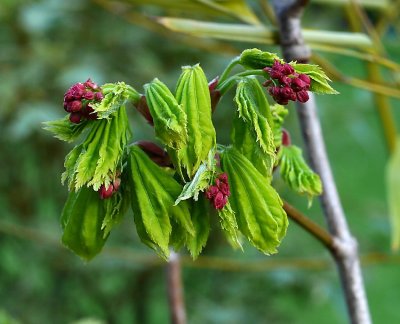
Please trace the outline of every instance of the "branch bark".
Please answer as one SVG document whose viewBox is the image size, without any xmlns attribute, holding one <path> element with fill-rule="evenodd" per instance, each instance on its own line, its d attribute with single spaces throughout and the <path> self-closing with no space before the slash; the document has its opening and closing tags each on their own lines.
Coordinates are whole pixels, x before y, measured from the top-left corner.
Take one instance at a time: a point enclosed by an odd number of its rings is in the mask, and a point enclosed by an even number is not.
<svg viewBox="0 0 400 324">
<path fill-rule="evenodd" d="M 312 166 L 321 178 L 324 190 L 321 198 L 321 202 L 328 227 L 333 239 L 333 247 L 331 251 L 338 268 L 343 289 L 345 294 L 350 319 L 353 324 L 370 324 L 371 320 L 362 275 L 358 253 L 357 241 L 352 236 L 349 230 L 334 180 L 326 151 L 314 96 L 310 93 L 310 100 L 303 104 L 297 102 L 297 111 L 304 140 Z M 273 3 L 279 26 L 281 45 L 284 57 L 288 61 L 308 62 L 311 52 L 304 42 L 301 32 L 301 17 L 304 6 L 309 2 L 306 0 L 274 0 Z"/>
<path fill-rule="evenodd" d="M 178 253 L 171 251 L 167 266 L 167 283 L 168 297 L 169 307 L 170 311 L 171 323 L 176 324 L 186 324 L 186 314 L 183 293 L 183 287 L 181 277 L 181 266 L 180 257 Z"/>
</svg>

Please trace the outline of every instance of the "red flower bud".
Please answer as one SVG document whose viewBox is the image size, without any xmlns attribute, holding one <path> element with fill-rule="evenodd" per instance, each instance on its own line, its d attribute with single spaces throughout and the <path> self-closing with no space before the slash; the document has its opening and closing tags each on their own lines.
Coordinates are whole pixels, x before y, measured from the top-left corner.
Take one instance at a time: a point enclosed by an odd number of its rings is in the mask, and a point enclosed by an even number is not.
<svg viewBox="0 0 400 324">
<path fill-rule="evenodd" d="M 219 190 L 217 186 L 211 186 L 207 189 L 206 194 L 206 198 L 210 200 L 212 199 L 218 194 Z"/>
<path fill-rule="evenodd" d="M 69 119 L 72 123 L 76 123 L 76 124 L 80 123 L 82 116 L 83 115 L 79 112 L 72 112 L 69 117 Z"/>
<path fill-rule="evenodd" d="M 81 110 L 82 106 L 82 105 L 81 101 L 77 100 L 75 100 L 70 103 L 69 103 L 68 107 L 70 112 L 77 112 Z"/>
<path fill-rule="evenodd" d="M 90 88 L 94 90 L 95 90 L 99 87 L 98 86 L 96 83 L 92 82 L 90 78 L 84 83 L 84 85 L 85 87 Z"/>
<path fill-rule="evenodd" d="M 100 92 L 96 92 L 95 95 L 95 100 L 97 101 L 101 101 L 104 97 L 104 95 Z"/>
<path fill-rule="evenodd" d="M 296 96 L 298 101 L 304 103 L 308 101 L 309 100 L 309 96 L 306 90 L 303 90 L 298 92 L 297 91 Z"/>
<path fill-rule="evenodd" d="M 282 129 L 282 145 L 285 146 L 289 146 L 291 144 L 291 140 L 289 132 L 285 129 Z"/>
<path fill-rule="evenodd" d="M 228 196 L 229 197 L 231 193 L 230 194 L 230 189 L 229 184 L 221 182 L 220 183 L 218 187 L 220 191 L 224 196 Z"/>
<path fill-rule="evenodd" d="M 227 184 L 228 182 L 228 177 L 227 173 L 221 173 L 218 177 L 220 181 L 221 181 Z"/>
<path fill-rule="evenodd" d="M 86 91 L 83 97 L 85 98 L 83 99 L 89 100 L 93 100 L 95 98 L 95 94 L 91 91 Z"/>
<path fill-rule="evenodd" d="M 299 74 L 298 78 L 310 86 L 311 82 L 311 80 L 309 76 L 305 74 Z"/>
<path fill-rule="evenodd" d="M 223 209 L 227 202 L 227 197 L 225 196 L 220 192 L 218 192 L 214 198 L 213 203 L 215 209 Z"/>
<path fill-rule="evenodd" d="M 294 69 L 290 64 L 286 63 L 284 64 L 283 64 L 281 69 L 283 74 L 288 75 L 290 75 L 294 73 L 295 71 Z"/>
<path fill-rule="evenodd" d="M 110 198 L 113 194 L 114 187 L 111 183 L 107 188 L 103 185 L 102 184 L 99 190 L 99 193 L 100 199 L 105 199 Z"/>
</svg>

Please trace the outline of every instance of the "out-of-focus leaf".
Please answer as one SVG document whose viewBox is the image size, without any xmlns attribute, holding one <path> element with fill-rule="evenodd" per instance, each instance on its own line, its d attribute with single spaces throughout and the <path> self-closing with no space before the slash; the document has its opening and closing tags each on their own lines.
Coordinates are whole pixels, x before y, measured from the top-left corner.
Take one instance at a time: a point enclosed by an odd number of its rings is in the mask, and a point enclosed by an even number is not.
<svg viewBox="0 0 400 324">
<path fill-rule="evenodd" d="M 63 141 L 70 142 L 77 140 L 82 133 L 86 128 L 86 127 L 90 125 L 90 121 L 86 120 L 79 123 L 80 124 L 71 123 L 67 115 L 65 118 L 53 121 L 44 122 L 44 129 L 52 133 L 57 138 Z"/>
<path fill-rule="evenodd" d="M 400 139 L 398 137 L 395 150 L 392 155 L 387 165 L 386 170 L 386 184 L 388 196 L 388 202 L 392 236 L 391 241 L 392 248 L 394 251 L 398 251 L 400 246 Z"/>
<path fill-rule="evenodd" d="M 174 180 L 171 174 L 157 165 L 137 146 L 132 146 L 130 149 L 128 170 L 131 184 L 131 202 L 138 234 L 143 242 L 160 253 L 161 256 L 167 259 L 169 255 L 169 245 L 172 228 L 170 218 L 184 228 L 189 235 L 194 235 L 194 229 L 190 216 L 189 205 L 184 201 L 177 206 L 173 206 L 176 198 L 182 190 L 182 186 Z"/>
<path fill-rule="evenodd" d="M 108 236 L 104 232 L 102 228 L 102 224 L 106 214 L 105 201 L 100 199 L 98 193 L 89 188 L 84 187 L 77 191 L 70 192 L 62 213 L 62 217 L 61 222 L 63 230 L 62 242 L 68 248 L 81 257 L 87 260 L 91 259 L 100 252 Z"/>
<path fill-rule="evenodd" d="M 66 156 L 65 165 L 66 170 L 62 176 L 62 182 L 68 180 L 68 185 L 71 190 L 77 190 L 85 185 L 92 186 L 96 192 L 103 183 L 107 187 L 114 178 L 119 168 L 121 169 L 121 160 L 125 148 L 131 135 L 125 108 L 124 106 L 112 115 L 109 119 L 97 120 L 92 123 L 92 127 L 84 142 L 76 147 Z"/>
<path fill-rule="evenodd" d="M 286 214 L 282 207 L 282 202 L 279 196 L 275 190 L 248 160 L 234 148 L 229 148 L 222 151 L 221 165 L 222 169 L 228 173 L 231 193 L 229 200 L 235 215 L 240 231 L 247 237 L 251 244 L 266 254 L 276 253 L 279 245 L 286 232 L 288 222 Z"/>
<path fill-rule="evenodd" d="M 280 174 L 283 180 L 295 191 L 300 194 L 307 194 L 310 198 L 322 194 L 322 186 L 320 178 L 316 173 L 312 171 L 303 158 L 301 149 L 293 145 L 288 146 L 282 146 L 280 154 Z"/>
<path fill-rule="evenodd" d="M 166 85 L 157 79 L 155 79 L 150 83 L 145 85 L 146 100 L 153 120 L 156 136 L 167 146 L 174 149 L 180 149 L 187 141 L 187 118 L 186 114 L 178 103 L 175 98 Z"/>
<path fill-rule="evenodd" d="M 216 142 L 216 133 L 211 118 L 211 102 L 207 79 L 201 67 L 198 64 L 194 66 L 185 66 L 176 86 L 176 98 L 187 116 L 187 126 L 188 140 L 186 145 L 178 150 L 170 150 L 168 151 L 175 166 L 179 173 L 183 176 L 185 168 L 188 178 L 192 178 L 201 164 L 206 160 L 209 153 L 215 146 Z"/>
<path fill-rule="evenodd" d="M 95 104 L 91 104 L 91 106 L 97 114 L 99 120 L 100 119 L 107 118 L 121 107 L 124 106 L 127 101 L 130 100 L 134 103 L 138 102 L 140 98 L 140 94 L 134 89 L 130 86 L 121 81 L 116 83 L 108 83 L 101 86 L 104 97 L 102 101 Z"/>
<path fill-rule="evenodd" d="M 308 75 L 311 79 L 310 91 L 312 91 L 318 94 L 337 94 L 339 93 L 329 85 L 328 81 L 331 81 L 325 73 L 318 65 L 306 64 L 300 64 L 292 62 L 290 64 L 292 65 L 296 72 L 301 73 Z"/>
</svg>

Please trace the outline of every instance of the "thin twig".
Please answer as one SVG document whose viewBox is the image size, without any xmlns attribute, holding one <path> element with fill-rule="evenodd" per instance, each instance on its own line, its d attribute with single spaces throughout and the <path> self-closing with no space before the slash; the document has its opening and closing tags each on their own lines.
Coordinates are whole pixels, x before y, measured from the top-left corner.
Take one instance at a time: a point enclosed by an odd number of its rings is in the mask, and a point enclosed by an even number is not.
<svg viewBox="0 0 400 324">
<path fill-rule="evenodd" d="M 178 253 L 171 251 L 170 256 L 167 267 L 167 284 L 169 307 L 171 314 L 171 323 L 176 324 L 186 324 L 186 314 L 183 293 L 183 288 L 181 276 L 181 268 L 180 257 Z"/>
<path fill-rule="evenodd" d="M 329 230 L 333 238 L 333 255 L 338 268 L 347 303 L 349 315 L 352 323 L 370 324 L 371 320 L 358 255 L 357 241 L 353 238 L 349 230 L 334 180 L 326 151 L 314 97 L 311 93 L 309 102 L 297 104 L 297 110 L 305 144 L 312 165 L 321 178 L 324 192 L 321 196 L 321 202 Z M 278 18 L 280 33 L 281 45 L 286 61 L 296 60 L 307 61 L 310 55 L 306 56 L 308 49 L 304 43 L 301 30 L 301 19 L 302 9 L 298 7 L 306 1 L 285 1 L 273 0 L 274 8 Z"/>
</svg>

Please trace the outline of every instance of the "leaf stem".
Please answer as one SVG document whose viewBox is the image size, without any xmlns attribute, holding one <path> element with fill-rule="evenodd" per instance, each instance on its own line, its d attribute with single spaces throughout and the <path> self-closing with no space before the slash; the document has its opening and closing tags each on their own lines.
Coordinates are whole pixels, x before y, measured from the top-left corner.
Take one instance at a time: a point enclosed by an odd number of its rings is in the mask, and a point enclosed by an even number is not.
<svg viewBox="0 0 400 324">
<path fill-rule="evenodd" d="M 220 92 L 222 96 L 223 95 L 236 83 L 236 81 L 242 77 L 247 76 L 254 76 L 258 75 L 266 77 L 268 77 L 268 74 L 264 71 L 260 69 L 253 69 L 251 70 L 247 70 L 243 72 L 238 73 L 225 80 L 224 82 L 218 84 L 217 88 Z"/>
<path fill-rule="evenodd" d="M 230 61 L 230 62 L 221 75 L 221 76 L 219 79 L 219 83 L 221 83 L 225 81 L 230 73 L 233 69 L 233 68 L 239 64 L 240 56 L 238 56 L 236 57 Z"/>
</svg>

